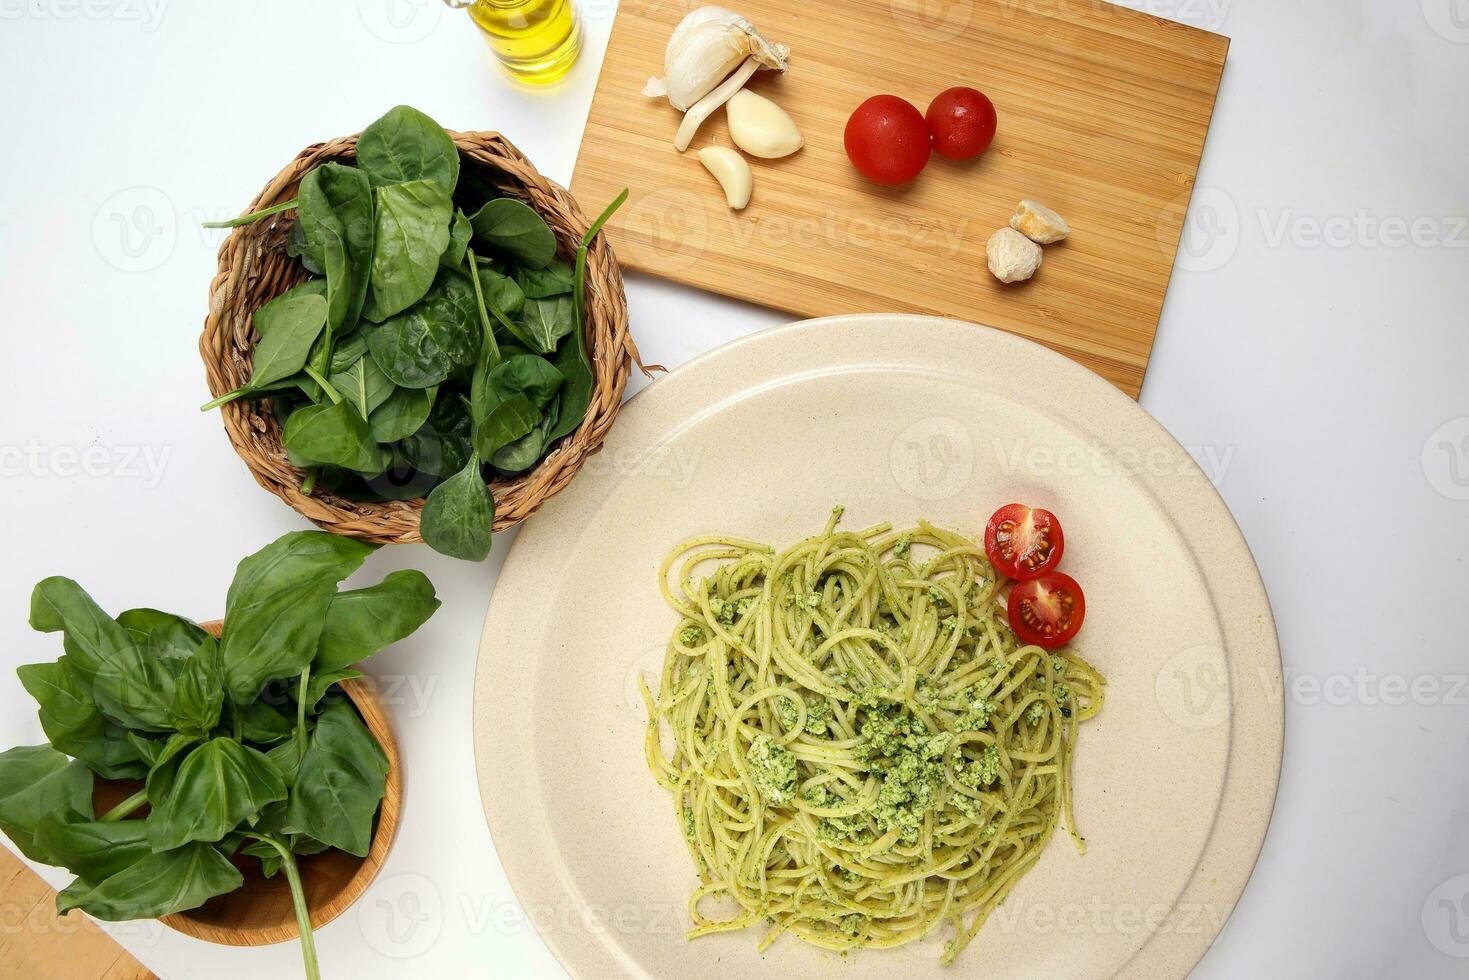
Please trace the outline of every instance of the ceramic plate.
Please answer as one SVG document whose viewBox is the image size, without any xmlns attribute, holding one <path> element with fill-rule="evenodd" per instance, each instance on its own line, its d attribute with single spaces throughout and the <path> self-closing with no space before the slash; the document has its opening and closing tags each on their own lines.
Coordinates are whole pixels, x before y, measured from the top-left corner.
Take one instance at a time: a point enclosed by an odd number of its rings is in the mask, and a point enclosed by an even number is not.
<svg viewBox="0 0 1469 980">
<path fill-rule="evenodd" d="M 943 935 L 898 949 L 832 954 L 786 938 L 761 955 L 758 929 L 685 941 L 686 901 L 697 880 L 668 798 L 645 769 L 638 676 L 656 677 L 675 616 L 662 602 L 656 579 L 661 558 L 684 537 L 719 532 L 784 546 L 821 529 L 833 504 L 847 506 L 846 527 L 928 520 L 977 537 L 994 508 L 1017 499 L 1056 511 L 1067 529 L 1065 569 L 1087 589 L 1087 623 L 1073 646 L 1108 677 L 1106 708 L 1081 731 L 1075 765 L 1075 812 L 1089 849 L 1083 857 L 1061 833 L 957 962 L 959 972 L 1001 977 L 1184 976 L 1201 957 L 1238 901 L 1261 847 L 1276 794 L 1283 737 L 1279 653 L 1268 601 L 1248 549 L 1222 500 L 1188 454 L 1136 404 L 1094 374 L 1047 349 L 996 331 L 950 320 L 887 315 L 811 320 L 753 335 L 703 356 L 649 387 L 626 406 L 602 452 L 522 530 L 509 553 L 488 613 L 476 677 L 475 742 L 481 793 L 495 844 L 519 899 L 557 958 L 577 978 L 954 977 L 937 963 Z"/>
</svg>

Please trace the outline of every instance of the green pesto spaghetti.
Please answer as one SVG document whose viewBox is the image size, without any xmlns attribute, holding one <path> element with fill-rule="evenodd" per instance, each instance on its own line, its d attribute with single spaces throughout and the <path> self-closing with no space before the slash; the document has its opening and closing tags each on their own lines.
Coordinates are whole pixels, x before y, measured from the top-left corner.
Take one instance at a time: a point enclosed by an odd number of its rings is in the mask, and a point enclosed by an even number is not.
<svg viewBox="0 0 1469 980">
<path fill-rule="evenodd" d="M 978 543 L 926 523 L 901 534 L 886 524 L 855 532 L 838 532 L 839 507 L 823 532 L 780 553 L 754 542 L 712 536 L 684 542 L 664 562 L 661 577 L 666 598 L 681 617 L 668 646 L 657 698 L 643 686 L 650 716 L 645 749 L 652 772 L 671 797 L 702 882 L 690 898 L 691 938 L 767 922 L 762 950 L 786 933 L 830 950 L 898 946 L 950 926 L 943 959 L 951 962 L 1044 850 L 1062 814 L 1079 849 L 1083 846 L 1071 813 L 1070 771 L 1077 726 L 1101 709 L 1104 678 L 1074 652 L 1019 645 L 1007 623 L 1000 582 Z M 705 908 L 722 897 L 735 913 L 716 917 Z"/>
</svg>

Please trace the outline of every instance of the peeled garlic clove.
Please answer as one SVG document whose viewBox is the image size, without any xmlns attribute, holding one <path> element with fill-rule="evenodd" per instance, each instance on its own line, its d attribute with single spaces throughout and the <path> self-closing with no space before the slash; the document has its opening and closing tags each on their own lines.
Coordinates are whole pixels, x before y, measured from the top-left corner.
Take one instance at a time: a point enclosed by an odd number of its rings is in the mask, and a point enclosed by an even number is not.
<svg viewBox="0 0 1469 980">
<path fill-rule="evenodd" d="M 1069 234 L 1069 225 L 1058 213 L 1038 202 L 1026 199 L 1021 201 L 1010 221 L 1010 226 L 1038 244 L 1051 244 L 1065 239 Z"/>
<path fill-rule="evenodd" d="M 794 153 L 804 145 L 802 135 L 790 116 L 776 103 L 748 90 L 741 90 L 729 100 L 726 111 L 731 138 L 740 149 L 753 156 L 766 159 L 778 159 Z"/>
<path fill-rule="evenodd" d="M 661 79 L 650 79 L 642 92 L 649 97 L 666 97 L 676 109 L 687 110 L 712 91 L 749 57 L 759 65 L 784 72 L 788 64 L 789 50 L 788 46 L 767 42 L 747 19 L 722 7 L 704 6 L 691 11 L 672 32 L 665 53 L 665 76 Z"/>
<path fill-rule="evenodd" d="M 727 147 L 709 146 L 701 149 L 698 153 L 699 160 L 719 183 L 724 191 L 728 205 L 732 210 L 740 210 L 749 204 L 753 186 L 753 174 L 747 161 L 737 152 Z"/>
<path fill-rule="evenodd" d="M 1006 227 L 995 232 L 988 241 L 986 247 L 988 266 L 993 275 L 1003 283 L 1012 283 L 1030 279 L 1042 265 L 1043 254 L 1041 247 L 1016 230 Z"/>
</svg>

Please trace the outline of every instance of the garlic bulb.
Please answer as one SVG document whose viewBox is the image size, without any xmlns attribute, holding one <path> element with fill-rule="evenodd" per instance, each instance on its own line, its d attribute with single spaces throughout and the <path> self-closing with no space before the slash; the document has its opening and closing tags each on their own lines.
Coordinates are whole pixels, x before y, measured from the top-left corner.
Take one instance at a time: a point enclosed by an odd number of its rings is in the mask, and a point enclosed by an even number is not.
<svg viewBox="0 0 1469 980">
<path fill-rule="evenodd" d="M 642 93 L 650 98 L 665 97 L 678 110 L 685 111 L 713 90 L 748 58 L 753 58 L 761 66 L 784 71 L 788 65 L 789 47 L 767 42 L 748 19 L 722 7 L 705 6 L 691 11 L 672 32 L 665 53 L 664 78 L 650 78 Z"/>
</svg>

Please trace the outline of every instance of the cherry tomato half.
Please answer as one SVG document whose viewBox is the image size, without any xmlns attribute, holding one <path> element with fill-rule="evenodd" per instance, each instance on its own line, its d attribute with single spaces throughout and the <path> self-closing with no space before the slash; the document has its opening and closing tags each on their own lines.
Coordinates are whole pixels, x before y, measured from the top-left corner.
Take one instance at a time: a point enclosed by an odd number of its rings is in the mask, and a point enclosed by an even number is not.
<svg viewBox="0 0 1469 980">
<path fill-rule="evenodd" d="M 1013 579 L 1032 579 L 1056 568 L 1064 551 L 1064 535 L 1058 519 L 1049 510 L 1029 508 L 1021 504 L 1009 504 L 996 511 L 987 524 L 984 539 L 985 552 L 991 563 L 1000 574 Z"/>
<path fill-rule="evenodd" d="M 1008 601 L 1008 617 L 1012 629 L 1022 643 L 1036 645 L 1049 650 L 1065 645 L 1074 637 L 1082 625 L 1085 613 L 1085 600 L 1081 588 L 1074 579 L 1060 572 L 1052 572 L 1038 578 L 1015 583 L 1011 589 Z"/>
<path fill-rule="evenodd" d="M 844 140 L 847 153 L 857 170 L 870 180 L 890 186 L 906 183 L 916 177 L 925 167 L 930 155 L 930 133 L 922 115 L 911 103 L 892 95 L 877 95 L 868 99 L 853 112 L 846 126 Z"/>
<path fill-rule="evenodd" d="M 924 118 L 932 134 L 933 149 L 942 156 L 956 160 L 968 160 L 984 152 L 994 140 L 997 130 L 997 113 L 991 100 L 980 91 L 967 87 L 953 87 L 934 97 Z"/>
</svg>

